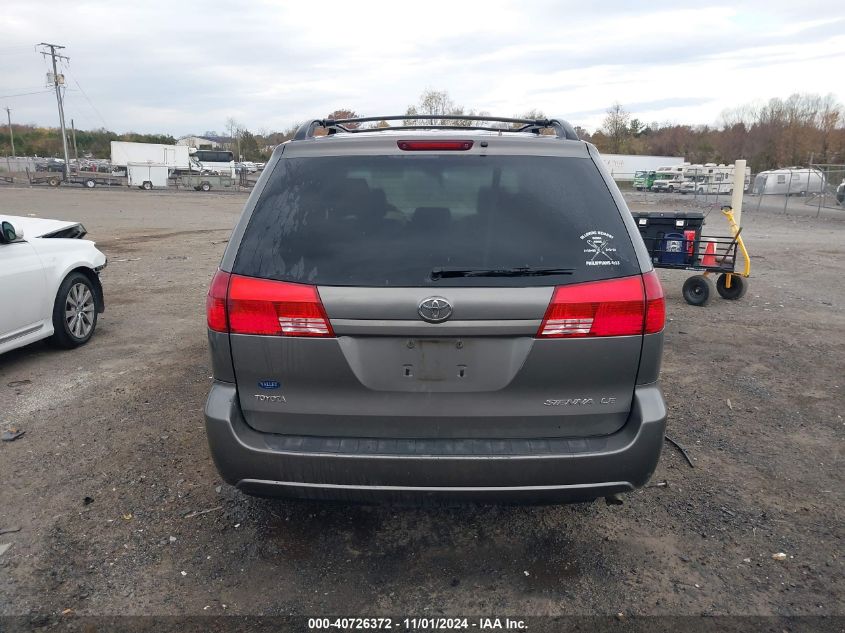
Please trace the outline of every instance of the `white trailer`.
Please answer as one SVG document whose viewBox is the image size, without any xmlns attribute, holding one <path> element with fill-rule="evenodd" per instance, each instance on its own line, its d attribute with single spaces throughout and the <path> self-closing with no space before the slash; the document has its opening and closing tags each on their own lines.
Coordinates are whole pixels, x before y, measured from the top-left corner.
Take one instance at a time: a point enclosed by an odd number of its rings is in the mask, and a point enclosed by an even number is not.
<svg viewBox="0 0 845 633">
<path fill-rule="evenodd" d="M 149 190 L 155 187 L 167 188 L 169 168 L 165 165 L 159 165 L 147 163 L 129 163 L 127 166 L 127 182 L 128 186 L 136 186 L 140 188 Z"/>
<path fill-rule="evenodd" d="M 639 155 L 601 154 L 601 158 L 616 181 L 633 181 L 637 171 L 656 171 L 659 167 L 679 165 L 684 165 L 684 157 Z"/>
<path fill-rule="evenodd" d="M 809 193 L 818 193 L 823 191 L 825 184 L 825 175 L 820 170 L 811 168 L 792 167 L 761 172 L 756 176 L 752 194 L 759 195 L 777 194 L 782 195 L 805 195 Z"/>
<path fill-rule="evenodd" d="M 139 164 L 145 163 L 155 165 L 162 165 L 171 170 L 188 170 L 191 164 L 190 147 L 164 144 L 143 143 L 111 141 L 111 162 L 113 167 L 127 167 L 130 163 Z"/>
</svg>

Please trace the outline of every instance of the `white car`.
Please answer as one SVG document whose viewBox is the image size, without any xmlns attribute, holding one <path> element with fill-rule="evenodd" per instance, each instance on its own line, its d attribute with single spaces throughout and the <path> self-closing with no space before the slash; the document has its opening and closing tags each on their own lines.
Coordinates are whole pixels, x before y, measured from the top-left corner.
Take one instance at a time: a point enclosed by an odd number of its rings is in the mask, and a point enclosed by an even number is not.
<svg viewBox="0 0 845 633">
<path fill-rule="evenodd" d="M 106 265 L 107 257 L 96 248 L 94 242 L 82 239 L 87 234 L 81 223 L 23 217 L 0 215 L 0 350 L 0 354 L 47 337 L 56 347 L 73 348 L 85 343 L 94 335 L 98 313 L 104 312 L 104 298 L 99 273 Z"/>
</svg>

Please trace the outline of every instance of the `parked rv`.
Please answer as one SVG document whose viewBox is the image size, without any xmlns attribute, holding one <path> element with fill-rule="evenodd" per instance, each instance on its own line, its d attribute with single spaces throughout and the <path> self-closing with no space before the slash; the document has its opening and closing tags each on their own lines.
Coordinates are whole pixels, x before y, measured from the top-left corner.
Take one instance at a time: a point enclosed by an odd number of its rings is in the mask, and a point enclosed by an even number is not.
<svg viewBox="0 0 845 633">
<path fill-rule="evenodd" d="M 643 188 L 656 192 L 710 194 L 732 194 L 735 167 L 732 163 L 728 165 L 711 163 L 703 164 L 692 164 L 687 163 L 680 165 L 670 165 L 659 167 L 653 172 L 643 170 L 636 173 L 633 185 L 639 190 Z M 750 168 L 746 167 L 743 190 L 747 191 L 750 185 Z"/>
<path fill-rule="evenodd" d="M 636 190 L 640 191 L 644 190 L 648 190 L 650 191 L 654 182 L 656 171 L 652 170 L 640 170 L 635 172 L 633 184 Z"/>
<path fill-rule="evenodd" d="M 651 190 L 657 192 L 665 192 L 672 193 L 678 190 L 685 179 L 685 170 L 689 168 L 690 164 L 678 165 L 660 167 L 656 170 L 654 180 L 653 179 Z"/>
<path fill-rule="evenodd" d="M 809 193 L 823 191 L 825 184 L 825 176 L 819 169 L 796 167 L 765 171 L 758 174 L 755 179 L 753 193 L 759 195 L 777 194 L 782 195 L 805 195 Z"/>
<path fill-rule="evenodd" d="M 691 193 L 700 194 L 732 194 L 733 190 L 734 170 L 734 166 L 717 165 L 706 165 L 699 171 L 692 171 L 680 188 L 682 194 Z"/>
<path fill-rule="evenodd" d="M 648 171 L 655 170 L 662 165 L 684 165 L 684 157 L 637 155 L 606 154 L 601 153 L 601 159 L 605 164 L 613 179 L 619 182 L 631 182 L 639 171 Z"/>
<path fill-rule="evenodd" d="M 683 194 L 693 193 L 698 193 L 697 188 L 700 187 L 704 187 L 707 176 L 703 175 L 693 175 L 681 182 L 678 187 L 678 191 Z M 703 189 L 700 193 L 704 193 Z"/>
</svg>

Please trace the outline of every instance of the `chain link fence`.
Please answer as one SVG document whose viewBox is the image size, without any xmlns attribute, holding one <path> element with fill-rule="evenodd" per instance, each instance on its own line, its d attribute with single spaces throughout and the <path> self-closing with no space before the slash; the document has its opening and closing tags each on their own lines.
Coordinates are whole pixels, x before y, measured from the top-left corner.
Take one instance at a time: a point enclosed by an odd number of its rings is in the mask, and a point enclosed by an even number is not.
<svg viewBox="0 0 845 633">
<path fill-rule="evenodd" d="M 800 167 L 767 171 L 751 175 L 745 190 L 743 212 L 761 211 L 775 213 L 821 216 L 823 210 L 830 212 L 845 211 L 845 165 L 814 164 L 807 167 Z M 677 204 L 702 208 L 718 208 L 722 205 L 730 204 L 733 185 L 732 181 L 715 182 L 704 177 L 693 177 L 675 181 L 661 182 L 648 176 L 648 172 L 627 173 L 613 172 L 613 179 L 630 200 L 662 206 Z"/>
<path fill-rule="evenodd" d="M 815 217 L 820 217 L 822 210 L 845 210 L 845 165 L 821 165 L 815 164 L 808 167 L 772 170 L 755 174 L 750 192 L 752 198 L 744 205 L 745 209 L 767 210 L 772 212 L 805 214 L 814 212 Z"/>
<path fill-rule="evenodd" d="M 34 158 L 24 157 L 7 157 L 9 156 L 0 158 L 0 172 L 8 174 L 21 173 L 25 173 L 28 168 L 31 171 L 35 171 L 38 160 Z"/>
</svg>

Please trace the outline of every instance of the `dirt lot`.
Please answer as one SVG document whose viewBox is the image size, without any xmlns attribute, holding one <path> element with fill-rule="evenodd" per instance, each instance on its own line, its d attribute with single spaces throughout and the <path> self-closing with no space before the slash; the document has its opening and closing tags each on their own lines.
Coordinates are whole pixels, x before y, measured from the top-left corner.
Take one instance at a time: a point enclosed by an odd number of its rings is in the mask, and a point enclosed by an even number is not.
<svg viewBox="0 0 845 633">
<path fill-rule="evenodd" d="M 208 453 L 201 414 L 210 376 L 204 329 L 204 293 L 245 199 L 244 195 L 0 188 L 0 212 L 81 220 L 111 261 L 103 276 L 108 309 L 91 344 L 65 353 L 37 344 L 0 356 L 0 423 L 25 428 L 24 438 L 0 445 L 0 528 L 21 528 L 0 538 L 12 546 L 0 556 L 0 615 L 33 614 L 33 623 L 49 623 L 67 608 L 78 614 L 420 614 L 843 614 L 843 435 L 845 431 L 845 212 L 784 216 L 765 210 L 745 213 L 744 234 L 754 258 L 750 291 L 744 300 L 691 308 L 680 297 L 684 273 L 662 272 L 669 313 L 663 383 L 670 410 L 669 434 L 689 450 L 694 469 L 667 443 L 653 485 L 626 497 L 623 506 L 406 508 L 310 504 L 249 499 L 220 481 Z M 689 203 L 642 194 L 630 194 L 636 209 Z M 724 226 L 715 210 L 707 227 Z"/>
</svg>

